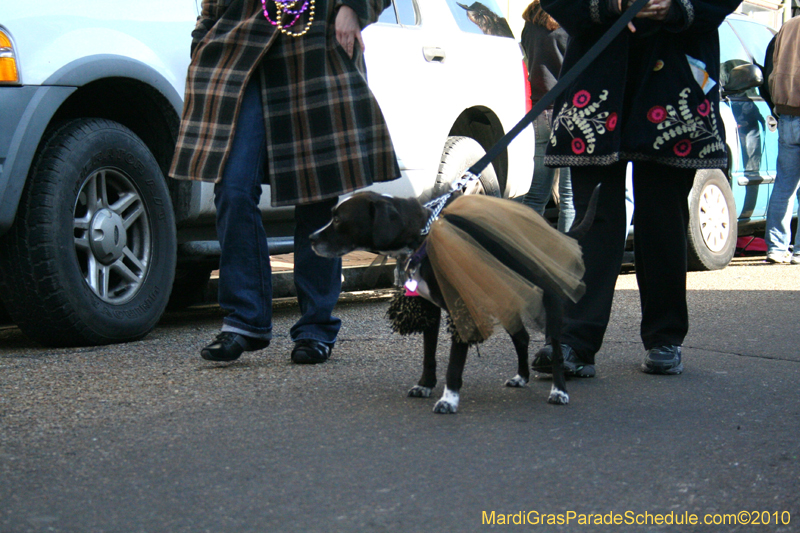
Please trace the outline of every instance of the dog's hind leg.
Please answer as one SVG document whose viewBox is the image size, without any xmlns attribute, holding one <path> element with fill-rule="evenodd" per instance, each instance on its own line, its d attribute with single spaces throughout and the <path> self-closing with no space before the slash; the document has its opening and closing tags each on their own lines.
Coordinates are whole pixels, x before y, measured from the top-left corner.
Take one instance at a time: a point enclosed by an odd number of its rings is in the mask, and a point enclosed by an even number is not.
<svg viewBox="0 0 800 533">
<path fill-rule="evenodd" d="M 548 403 L 560 405 L 565 405 L 569 403 L 569 396 L 566 390 L 566 383 L 563 365 L 563 355 L 560 342 L 553 338 L 553 350 L 552 354 L 553 370 L 553 382 L 548 399 Z"/>
<path fill-rule="evenodd" d="M 515 349 L 518 357 L 518 371 L 517 375 L 505 382 L 505 386 L 510 387 L 524 387 L 529 382 L 530 372 L 528 365 L 528 352 L 530 337 L 523 325 L 516 333 L 510 334 Z"/>
<path fill-rule="evenodd" d="M 435 322 L 429 325 L 423 332 L 423 372 L 418 384 L 411 388 L 408 393 L 409 397 L 429 398 L 437 382 L 436 377 L 436 354 L 440 324 L 441 312 L 439 311 L 435 316 Z"/>
<path fill-rule="evenodd" d="M 452 414 L 457 412 L 460 398 L 459 392 L 462 385 L 462 376 L 468 353 L 469 345 L 465 343 L 457 342 L 454 338 L 452 342 L 446 378 L 446 386 L 443 394 L 441 398 L 435 405 L 433 409 L 435 413 L 444 414 Z"/>
<path fill-rule="evenodd" d="M 548 403 L 560 405 L 565 405 L 569 403 L 569 396 L 566 389 L 566 382 L 563 364 L 563 354 L 560 341 L 560 337 L 563 318 L 563 300 L 557 295 L 549 291 L 545 291 L 543 295 L 543 303 L 545 307 L 546 317 L 546 330 L 551 339 L 552 353 L 552 368 L 553 382 L 549 396 Z"/>
</svg>

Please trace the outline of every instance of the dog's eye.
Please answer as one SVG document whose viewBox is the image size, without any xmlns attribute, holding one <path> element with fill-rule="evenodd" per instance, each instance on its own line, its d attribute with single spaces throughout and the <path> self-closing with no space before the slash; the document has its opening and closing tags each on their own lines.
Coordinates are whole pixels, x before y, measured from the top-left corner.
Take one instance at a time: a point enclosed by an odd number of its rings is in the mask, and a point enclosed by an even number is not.
<svg viewBox="0 0 800 533">
<path fill-rule="evenodd" d="M 338 225 L 340 222 L 340 220 L 338 216 L 334 216 L 332 220 L 332 221 L 334 225 Z"/>
</svg>

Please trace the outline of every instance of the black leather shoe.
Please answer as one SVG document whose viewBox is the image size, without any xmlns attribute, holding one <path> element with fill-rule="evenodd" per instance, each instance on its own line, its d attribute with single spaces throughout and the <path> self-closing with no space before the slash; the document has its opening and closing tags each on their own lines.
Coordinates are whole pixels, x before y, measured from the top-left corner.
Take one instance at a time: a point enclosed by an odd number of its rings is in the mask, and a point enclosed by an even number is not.
<svg viewBox="0 0 800 533">
<path fill-rule="evenodd" d="M 263 349 L 269 346 L 270 340 L 252 338 L 239 334 L 231 332 L 221 332 L 212 343 L 202 349 L 201 354 L 201 358 L 211 361 L 233 361 L 239 358 L 244 351 L 254 351 Z"/>
<path fill-rule="evenodd" d="M 673 375 L 681 374 L 683 370 L 681 346 L 674 345 L 652 348 L 646 352 L 645 359 L 641 367 L 642 371 L 650 374 Z"/>
<path fill-rule="evenodd" d="M 318 341 L 310 339 L 301 339 L 296 342 L 291 354 L 292 361 L 296 364 L 315 364 L 324 363 L 330 356 L 332 349 L 331 345 Z"/>
</svg>

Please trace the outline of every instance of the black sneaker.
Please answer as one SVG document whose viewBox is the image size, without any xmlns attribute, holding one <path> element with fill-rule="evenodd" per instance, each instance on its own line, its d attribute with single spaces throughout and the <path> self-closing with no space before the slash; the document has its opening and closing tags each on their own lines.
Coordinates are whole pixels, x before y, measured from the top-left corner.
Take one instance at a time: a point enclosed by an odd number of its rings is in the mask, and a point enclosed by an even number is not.
<svg viewBox="0 0 800 533">
<path fill-rule="evenodd" d="M 269 340 L 254 338 L 231 332 L 221 332 L 212 343 L 202 349 L 201 354 L 201 358 L 211 361 L 233 361 L 239 358 L 244 351 L 254 351 L 263 349 L 269 346 L 270 342 Z"/>
<path fill-rule="evenodd" d="M 292 361 L 297 364 L 315 364 L 324 363 L 330 356 L 332 350 L 332 346 L 323 342 L 311 339 L 301 339 L 296 342 L 291 354 Z"/>
<path fill-rule="evenodd" d="M 669 345 L 652 348 L 646 352 L 645 359 L 641 367 L 642 371 L 650 374 L 673 375 L 681 374 L 683 370 L 683 366 L 681 358 L 681 346 L 673 345 Z"/>
<path fill-rule="evenodd" d="M 588 364 L 581 362 L 574 350 L 569 345 L 561 344 L 564 361 L 563 365 L 565 372 L 565 376 L 569 377 L 590 378 L 595 377 L 596 373 L 594 364 Z M 535 372 L 547 374 L 552 374 L 552 346 L 548 343 L 536 353 L 532 364 L 532 368 Z"/>
</svg>

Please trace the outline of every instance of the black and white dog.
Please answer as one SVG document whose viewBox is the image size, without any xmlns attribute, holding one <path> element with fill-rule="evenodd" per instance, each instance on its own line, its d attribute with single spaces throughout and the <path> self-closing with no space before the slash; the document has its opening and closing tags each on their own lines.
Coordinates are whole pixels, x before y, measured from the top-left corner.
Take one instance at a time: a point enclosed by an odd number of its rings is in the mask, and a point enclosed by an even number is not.
<svg viewBox="0 0 800 533">
<path fill-rule="evenodd" d="M 414 198 L 398 198 L 371 192 L 360 192 L 346 199 L 333 208 L 331 222 L 311 235 L 312 249 L 322 257 L 340 257 L 352 251 L 361 250 L 395 257 L 400 265 L 423 244 L 425 237 L 421 232 L 429 222 L 431 211 Z M 424 256 L 415 272 L 418 293 L 436 305 L 435 319 L 423 329 L 424 358 L 422 375 L 418 383 L 407 394 L 412 397 L 429 397 L 436 384 L 436 350 L 440 325 L 441 309 L 448 309 L 428 257 Z M 567 404 L 569 400 L 562 364 L 563 356 L 559 339 L 563 314 L 564 299 L 549 288 L 548 283 L 537 283 L 534 272 L 528 272 L 528 279 L 543 290 L 543 303 L 546 315 L 546 330 L 553 348 L 553 382 L 548 402 L 554 404 Z M 463 372 L 470 345 L 453 335 L 444 393 L 433 409 L 437 413 L 456 413 L 458 406 Z M 531 377 L 528 362 L 529 335 L 520 321 L 520 329 L 509 332 L 517 354 L 518 374 L 507 381 L 506 387 L 524 387 Z M 595 190 L 586 216 L 568 235 L 575 237 L 586 232 L 593 219 L 597 194 Z"/>
</svg>

